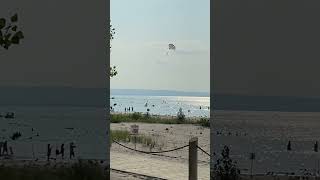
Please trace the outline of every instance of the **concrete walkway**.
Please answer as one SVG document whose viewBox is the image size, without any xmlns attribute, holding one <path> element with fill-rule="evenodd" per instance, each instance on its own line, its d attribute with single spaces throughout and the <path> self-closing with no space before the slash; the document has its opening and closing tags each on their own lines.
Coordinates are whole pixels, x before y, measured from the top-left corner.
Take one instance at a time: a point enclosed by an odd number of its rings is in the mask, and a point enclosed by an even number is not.
<svg viewBox="0 0 320 180">
<path fill-rule="evenodd" d="M 170 160 L 157 157 L 150 155 L 143 155 L 139 153 L 124 153 L 112 151 L 111 154 L 111 168 L 122 170 L 135 173 L 147 175 L 161 178 L 171 180 L 188 180 L 188 162 L 183 162 L 175 160 Z M 209 180 L 209 164 L 198 163 L 198 180 Z"/>
</svg>

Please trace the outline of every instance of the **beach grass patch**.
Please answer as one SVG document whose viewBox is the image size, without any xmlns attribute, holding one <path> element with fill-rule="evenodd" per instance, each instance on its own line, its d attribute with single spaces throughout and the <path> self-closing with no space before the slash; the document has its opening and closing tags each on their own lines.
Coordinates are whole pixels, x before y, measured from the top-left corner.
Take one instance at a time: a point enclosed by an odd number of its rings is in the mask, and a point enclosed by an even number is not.
<svg viewBox="0 0 320 180">
<path fill-rule="evenodd" d="M 157 146 L 161 147 L 160 146 L 157 142 L 157 141 L 154 137 L 143 134 L 134 135 L 130 135 L 130 132 L 126 130 L 111 130 L 111 137 L 110 135 L 111 140 L 114 140 L 120 142 L 131 143 L 135 143 L 140 144 L 146 147 L 150 147 L 151 149 Z"/>
<path fill-rule="evenodd" d="M 204 127 L 210 127 L 210 123 L 209 118 L 187 118 L 181 114 L 181 116 L 172 117 L 170 116 L 163 116 L 153 115 L 145 116 L 145 115 L 141 113 L 135 112 L 136 113 L 126 114 L 111 114 L 111 123 L 145 123 L 164 124 L 189 124 L 200 125 Z"/>
<path fill-rule="evenodd" d="M 201 118 L 198 123 L 202 126 L 205 127 L 209 127 L 210 129 L 210 119 L 205 118 Z"/>
</svg>

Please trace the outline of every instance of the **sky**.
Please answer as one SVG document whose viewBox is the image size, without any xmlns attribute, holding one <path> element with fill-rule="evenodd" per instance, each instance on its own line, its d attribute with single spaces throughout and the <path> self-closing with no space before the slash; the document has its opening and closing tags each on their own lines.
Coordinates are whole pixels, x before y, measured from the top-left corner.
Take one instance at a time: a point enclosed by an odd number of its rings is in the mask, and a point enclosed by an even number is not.
<svg viewBox="0 0 320 180">
<path fill-rule="evenodd" d="M 305 1 L 297 0 L 230 0 L 226 1 L 222 0 L 216 0 L 215 25 L 214 34 L 215 44 L 213 48 L 215 48 L 214 68 L 213 91 L 217 93 L 273 96 L 320 96 L 320 73 L 319 69 L 320 65 L 320 24 L 318 23 L 320 15 L 320 1 L 312 0 Z"/>
<path fill-rule="evenodd" d="M 13 0 L 1 0 L 0 13 L 0 17 L 10 18 L 14 13 L 18 13 L 19 18 L 18 25 L 24 33 L 25 37 L 18 46 L 13 46 L 8 50 L 0 49 L 0 86 L 63 86 L 93 88 L 103 88 L 107 87 L 106 66 L 107 53 L 105 28 L 108 23 L 106 17 L 106 1 L 97 1 L 93 2 L 89 1 L 66 0 L 31 0 L 27 1 Z"/>
<path fill-rule="evenodd" d="M 111 24 L 116 30 L 115 39 L 111 42 L 112 46 L 111 53 L 111 65 L 117 65 L 118 75 L 111 78 L 111 88 L 116 89 L 140 89 L 163 90 L 193 91 L 210 92 L 210 0 L 126 0 L 111 0 Z M 168 46 L 171 43 L 176 46 L 176 51 L 169 51 L 167 56 Z"/>
</svg>

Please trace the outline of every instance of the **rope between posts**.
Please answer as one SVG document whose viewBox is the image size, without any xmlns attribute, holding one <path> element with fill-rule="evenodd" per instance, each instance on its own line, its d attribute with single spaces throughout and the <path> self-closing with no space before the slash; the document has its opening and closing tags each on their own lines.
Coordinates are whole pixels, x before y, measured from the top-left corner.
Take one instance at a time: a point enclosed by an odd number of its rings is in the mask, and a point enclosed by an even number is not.
<svg viewBox="0 0 320 180">
<path fill-rule="evenodd" d="M 198 146 L 196 147 L 199 149 L 204 153 L 210 157 L 212 156 L 200 147 Z"/>
<path fill-rule="evenodd" d="M 151 152 L 145 151 L 137 150 L 124 145 L 114 140 L 112 141 L 119 145 L 130 150 L 132 150 L 138 152 L 148 154 L 154 154 L 163 153 L 170 152 L 182 149 L 189 146 L 190 145 L 187 145 L 173 149 L 164 151 L 152 151 L 154 152 L 150 151 Z"/>
</svg>

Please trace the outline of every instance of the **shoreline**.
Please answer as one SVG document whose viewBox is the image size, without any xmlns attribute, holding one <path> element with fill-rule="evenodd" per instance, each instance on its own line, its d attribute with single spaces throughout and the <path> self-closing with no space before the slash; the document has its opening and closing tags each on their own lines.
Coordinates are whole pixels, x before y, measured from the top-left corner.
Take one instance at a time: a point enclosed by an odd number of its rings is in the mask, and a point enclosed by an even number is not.
<svg viewBox="0 0 320 180">
<path fill-rule="evenodd" d="M 167 119 L 167 118 L 171 119 L 169 118 L 173 119 L 177 118 L 177 115 L 165 115 L 153 114 L 149 113 L 149 116 L 152 117 Z M 131 114 L 138 113 L 142 115 L 146 114 L 147 113 L 139 112 L 111 112 L 110 110 L 110 115 L 129 115 Z M 186 116 L 185 118 L 186 120 L 190 120 L 195 119 L 193 120 L 198 120 L 202 118 L 210 119 L 209 118 L 209 117 L 194 116 L 190 117 Z"/>
</svg>

